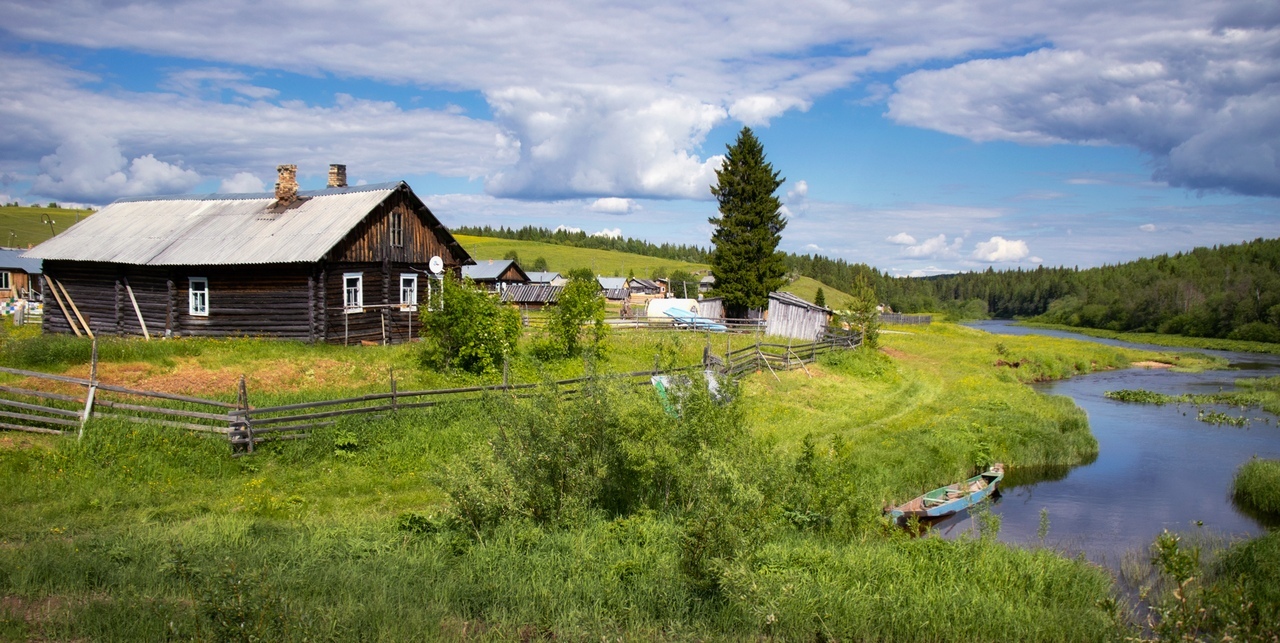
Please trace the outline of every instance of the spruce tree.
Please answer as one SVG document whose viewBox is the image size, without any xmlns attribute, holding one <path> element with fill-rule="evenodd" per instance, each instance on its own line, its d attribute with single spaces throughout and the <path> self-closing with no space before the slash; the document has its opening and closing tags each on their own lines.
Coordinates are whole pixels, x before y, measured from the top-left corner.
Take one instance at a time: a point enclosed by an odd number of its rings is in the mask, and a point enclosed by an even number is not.
<svg viewBox="0 0 1280 643">
<path fill-rule="evenodd" d="M 822 307 L 826 306 L 825 294 L 823 288 L 819 287 L 816 292 L 813 304 Z"/>
<path fill-rule="evenodd" d="M 716 171 L 717 184 L 710 188 L 719 203 L 720 216 L 708 219 L 716 227 L 712 236 L 714 248 L 710 258 L 711 272 L 715 279 L 715 290 L 723 299 L 727 317 L 745 318 L 749 309 L 765 308 L 768 294 L 783 286 L 786 269 L 783 254 L 776 250 L 786 223 L 780 213 L 781 201 L 773 194 L 784 181 L 766 160 L 762 146 L 749 127 L 744 127 L 733 145 L 728 147 L 728 153 L 720 169 Z"/>
</svg>

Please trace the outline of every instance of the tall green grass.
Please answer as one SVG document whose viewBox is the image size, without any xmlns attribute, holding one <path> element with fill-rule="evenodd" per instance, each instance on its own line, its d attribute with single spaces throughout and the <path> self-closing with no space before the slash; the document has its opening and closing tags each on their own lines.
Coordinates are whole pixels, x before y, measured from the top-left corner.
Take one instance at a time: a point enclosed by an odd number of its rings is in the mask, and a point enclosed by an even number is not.
<svg viewBox="0 0 1280 643">
<path fill-rule="evenodd" d="M 1280 520 L 1280 460 L 1267 460 L 1255 458 L 1241 466 L 1233 481 L 1233 497 L 1239 504 L 1276 520 Z"/>
</svg>

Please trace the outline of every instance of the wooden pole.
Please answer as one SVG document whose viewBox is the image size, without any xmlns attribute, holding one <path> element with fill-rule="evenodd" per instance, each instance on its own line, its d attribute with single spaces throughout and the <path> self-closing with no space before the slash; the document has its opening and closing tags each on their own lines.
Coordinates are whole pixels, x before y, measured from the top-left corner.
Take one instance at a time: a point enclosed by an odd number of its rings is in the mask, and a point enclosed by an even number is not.
<svg viewBox="0 0 1280 643">
<path fill-rule="evenodd" d="M 253 453 L 255 440 L 253 433 L 250 415 L 245 376 L 242 374 L 239 380 L 239 405 L 243 412 L 242 419 L 247 439 L 247 449 L 249 453 Z"/>
<path fill-rule="evenodd" d="M 146 341 L 150 341 L 150 335 L 139 306 L 137 302 L 134 294 L 126 278 L 123 280 L 126 291 L 129 297 L 143 333 Z"/>
<path fill-rule="evenodd" d="M 97 373 L 98 351 L 96 337 L 92 342 L 91 357 L 90 385 L 86 397 L 85 407 L 82 414 L 77 440 L 83 440 L 85 425 L 92 415 L 94 405 L 96 396 L 97 384 Z"/>
<path fill-rule="evenodd" d="M 58 280 L 54 279 L 54 284 L 61 289 L 63 295 L 66 299 L 72 310 L 82 326 L 83 326 L 85 333 L 92 339 L 94 338 L 94 334 L 81 314 L 76 305 L 63 285 Z"/>
<path fill-rule="evenodd" d="M 78 326 L 71 316 L 63 302 L 57 288 L 54 284 L 52 278 L 43 275 L 45 282 L 49 289 L 53 293 L 54 298 L 69 326 L 74 332 L 77 337 L 83 336 Z"/>
<path fill-rule="evenodd" d="M 398 403 L 397 398 L 397 385 L 394 373 L 394 367 L 389 368 L 390 376 L 391 404 L 394 412 L 397 408 Z"/>
</svg>

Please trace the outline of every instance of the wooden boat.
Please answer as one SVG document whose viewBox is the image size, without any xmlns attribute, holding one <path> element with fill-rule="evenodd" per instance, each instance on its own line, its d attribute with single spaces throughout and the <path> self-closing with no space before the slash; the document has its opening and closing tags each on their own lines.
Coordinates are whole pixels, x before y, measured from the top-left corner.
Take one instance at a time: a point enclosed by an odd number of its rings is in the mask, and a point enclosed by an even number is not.
<svg viewBox="0 0 1280 643">
<path fill-rule="evenodd" d="M 979 502 L 995 492 L 1004 474 L 1004 464 L 996 463 L 983 473 L 963 481 L 935 489 L 895 507 L 890 507 L 885 511 L 898 523 L 903 525 L 912 515 L 921 520 L 948 516 Z"/>
</svg>

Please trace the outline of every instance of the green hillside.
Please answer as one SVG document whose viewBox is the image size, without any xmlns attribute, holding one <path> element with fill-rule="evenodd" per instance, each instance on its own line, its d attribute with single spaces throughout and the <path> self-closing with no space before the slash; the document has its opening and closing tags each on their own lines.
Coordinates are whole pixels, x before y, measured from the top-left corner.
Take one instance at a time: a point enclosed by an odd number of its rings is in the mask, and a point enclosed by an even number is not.
<svg viewBox="0 0 1280 643">
<path fill-rule="evenodd" d="M 648 277 L 655 268 L 663 267 L 669 272 L 680 269 L 692 272 L 709 271 L 709 265 L 620 252 L 529 241 L 465 235 L 454 236 L 477 261 L 502 258 L 512 251 L 517 253 L 521 266 L 527 270 L 539 256 L 546 259 L 550 270 L 565 273 L 574 268 L 587 267 L 598 275 L 626 277 L 633 269 L 637 277 Z M 802 275 L 781 289 L 813 302 L 819 287 L 823 288 L 828 308 L 845 309 L 853 299 L 850 295 Z"/>
<path fill-rule="evenodd" d="M 637 277 L 649 277 L 654 269 L 661 267 L 669 271 L 680 269 L 692 272 L 708 270 L 708 265 L 619 252 L 525 241 L 463 235 L 454 236 L 476 260 L 501 259 L 509 252 L 513 250 L 518 254 L 520 265 L 528 270 L 538 256 L 546 259 L 550 270 L 565 273 L 573 269 L 585 267 L 600 275 L 626 277 L 633 269 Z"/>
<path fill-rule="evenodd" d="M 54 232 L 61 233 L 79 220 L 91 214 L 92 210 L 80 210 L 38 207 L 4 206 L 0 208 L 0 246 L 24 248 L 43 242 L 52 236 L 49 224 L 42 221 L 41 216 L 46 215 L 54 221 L 53 228 Z"/>
</svg>

